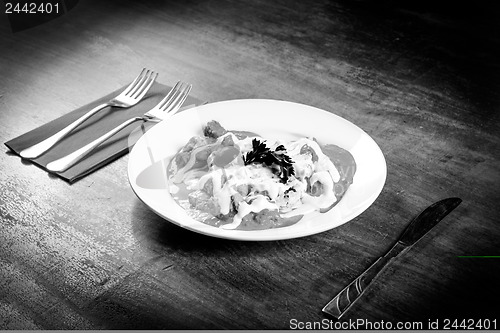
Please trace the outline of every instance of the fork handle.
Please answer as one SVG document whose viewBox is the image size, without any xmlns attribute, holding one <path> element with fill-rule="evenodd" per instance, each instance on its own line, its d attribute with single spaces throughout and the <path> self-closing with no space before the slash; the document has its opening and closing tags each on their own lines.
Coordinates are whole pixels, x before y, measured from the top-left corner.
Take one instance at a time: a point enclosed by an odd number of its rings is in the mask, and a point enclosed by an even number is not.
<svg viewBox="0 0 500 333">
<path fill-rule="evenodd" d="M 108 103 L 104 103 L 97 106 L 73 122 L 56 133 L 40 142 L 30 147 L 25 149 L 20 152 L 20 156 L 24 158 L 30 159 L 37 158 L 48 150 L 65 137 L 72 131 L 77 127 L 99 111 L 108 106 Z"/>
<path fill-rule="evenodd" d="M 61 158 L 51 162 L 46 165 L 46 167 L 49 171 L 56 172 L 63 172 L 86 156 L 97 147 L 101 144 L 120 131 L 129 125 L 135 122 L 140 121 L 144 121 L 148 118 L 142 117 L 136 117 L 128 120 L 119 125 L 105 134 L 84 146 L 77 150 Z"/>
</svg>

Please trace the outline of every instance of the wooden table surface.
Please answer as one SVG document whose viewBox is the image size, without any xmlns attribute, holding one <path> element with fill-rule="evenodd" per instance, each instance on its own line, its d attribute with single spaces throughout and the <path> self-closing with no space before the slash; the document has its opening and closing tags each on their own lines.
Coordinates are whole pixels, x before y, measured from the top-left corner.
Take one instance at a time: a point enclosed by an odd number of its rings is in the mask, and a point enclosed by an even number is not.
<svg viewBox="0 0 500 333">
<path fill-rule="evenodd" d="M 368 325 L 421 323 L 427 329 L 429 322 L 451 320 L 488 320 L 500 327 L 499 309 L 500 258 L 463 256 L 500 256 L 500 225 L 498 203 L 500 199 L 500 24 L 495 20 L 500 12 L 493 5 L 473 4 L 436 7 L 431 1 L 418 2 L 326 0 L 314 1 L 215 1 L 203 0 L 150 2 L 81 0 L 75 8 L 53 21 L 13 34 L 5 14 L 0 14 L 0 140 L 7 141 L 125 85 L 143 66 L 160 72 L 159 82 L 169 85 L 180 79 L 193 84 L 192 96 L 211 102 L 244 98 L 270 98 L 302 103 L 328 110 L 358 125 L 378 143 L 386 158 L 388 172 L 385 187 L 373 205 L 352 221 L 332 230 L 299 239 L 265 242 L 242 242 L 217 239 L 190 232 L 161 219 L 135 196 L 127 181 L 127 155 L 71 185 L 11 153 L 5 146 L 1 155 L 0 244 L 0 329 L 289 329 L 317 323 L 335 323 L 320 310 L 342 288 L 388 250 L 411 219 L 430 204 L 446 197 L 460 197 L 464 202 L 380 276 L 339 323 L 362 322 Z"/>
</svg>

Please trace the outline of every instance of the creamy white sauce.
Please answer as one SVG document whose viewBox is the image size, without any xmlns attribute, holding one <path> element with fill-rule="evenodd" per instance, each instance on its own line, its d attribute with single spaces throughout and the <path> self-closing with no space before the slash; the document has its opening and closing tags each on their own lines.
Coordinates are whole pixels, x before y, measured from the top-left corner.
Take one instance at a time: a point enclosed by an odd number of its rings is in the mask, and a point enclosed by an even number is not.
<svg viewBox="0 0 500 333">
<path fill-rule="evenodd" d="M 244 201 L 240 202 L 238 209 L 238 213 L 234 217 L 232 223 L 223 225 L 222 224 L 221 228 L 226 229 L 234 229 L 238 227 L 241 223 L 243 218 L 250 213 L 254 212 L 256 213 L 260 212 L 265 209 L 274 210 L 276 209 L 275 205 L 272 203 L 265 197 L 261 195 L 257 195 L 250 204 L 249 204 Z"/>
<path fill-rule="evenodd" d="M 337 201 L 334 190 L 335 182 L 339 181 L 340 175 L 330 158 L 323 153 L 319 145 L 313 140 L 305 138 L 290 142 L 273 142 L 257 137 L 258 141 L 265 142 L 268 147 L 273 149 L 282 144 L 286 149 L 286 153 L 294 162 L 295 176 L 290 177 L 287 183 L 283 184 L 277 176 L 267 167 L 260 164 L 243 165 L 241 156 L 252 150 L 252 141 L 256 137 L 249 137 L 239 140 L 233 133 L 229 132 L 218 138 L 216 142 L 193 149 L 186 165 L 177 170 L 174 165 L 174 174 L 170 179 L 173 191 L 178 187 L 174 184 L 184 183 L 187 189 L 191 191 L 204 189 L 208 181 L 212 182 L 210 195 L 215 201 L 223 215 L 228 215 L 234 208 L 235 212 L 232 223 L 221 225 L 225 229 L 236 229 L 247 214 L 260 212 L 265 209 L 272 211 L 279 211 L 282 217 L 290 217 L 329 207 Z M 229 136 L 240 151 L 240 158 L 236 158 L 224 167 L 208 166 L 208 170 L 192 169 L 196 161 L 196 154 L 207 148 L 216 149 Z M 322 192 L 316 196 L 307 193 L 307 189 L 317 183 Z M 300 152 L 304 144 L 311 148 L 317 157 L 317 161 L 313 161 L 311 154 Z M 241 187 L 250 189 L 249 193 L 242 192 Z"/>
</svg>

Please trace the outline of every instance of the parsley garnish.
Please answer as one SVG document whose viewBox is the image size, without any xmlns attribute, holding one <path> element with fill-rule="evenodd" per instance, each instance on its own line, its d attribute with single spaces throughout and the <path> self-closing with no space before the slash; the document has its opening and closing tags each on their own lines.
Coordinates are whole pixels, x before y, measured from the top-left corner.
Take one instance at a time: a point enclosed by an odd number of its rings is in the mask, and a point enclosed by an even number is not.
<svg viewBox="0 0 500 333">
<path fill-rule="evenodd" d="M 243 158 L 244 164 L 247 165 L 254 163 L 259 163 L 268 167 L 280 178 L 281 182 L 286 183 L 289 177 L 294 175 L 293 162 L 291 158 L 286 153 L 286 148 L 282 145 L 278 146 L 274 151 L 267 147 L 264 142 L 261 142 L 257 139 L 252 139 L 252 151 L 248 152 Z"/>
</svg>

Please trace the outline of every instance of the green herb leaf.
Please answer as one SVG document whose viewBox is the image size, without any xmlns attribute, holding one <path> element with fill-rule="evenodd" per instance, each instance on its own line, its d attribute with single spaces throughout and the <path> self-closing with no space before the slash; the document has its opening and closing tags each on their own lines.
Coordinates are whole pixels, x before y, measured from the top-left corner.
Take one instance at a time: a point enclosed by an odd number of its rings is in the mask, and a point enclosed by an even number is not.
<svg viewBox="0 0 500 333">
<path fill-rule="evenodd" d="M 267 147 L 264 142 L 261 142 L 257 139 L 252 139 L 252 151 L 248 152 L 243 158 L 244 164 L 247 165 L 254 163 L 258 164 L 262 164 L 268 167 L 280 178 L 281 182 L 286 183 L 289 177 L 294 176 L 293 161 L 286 153 L 286 148 L 282 145 L 278 146 L 274 151 Z"/>
</svg>

